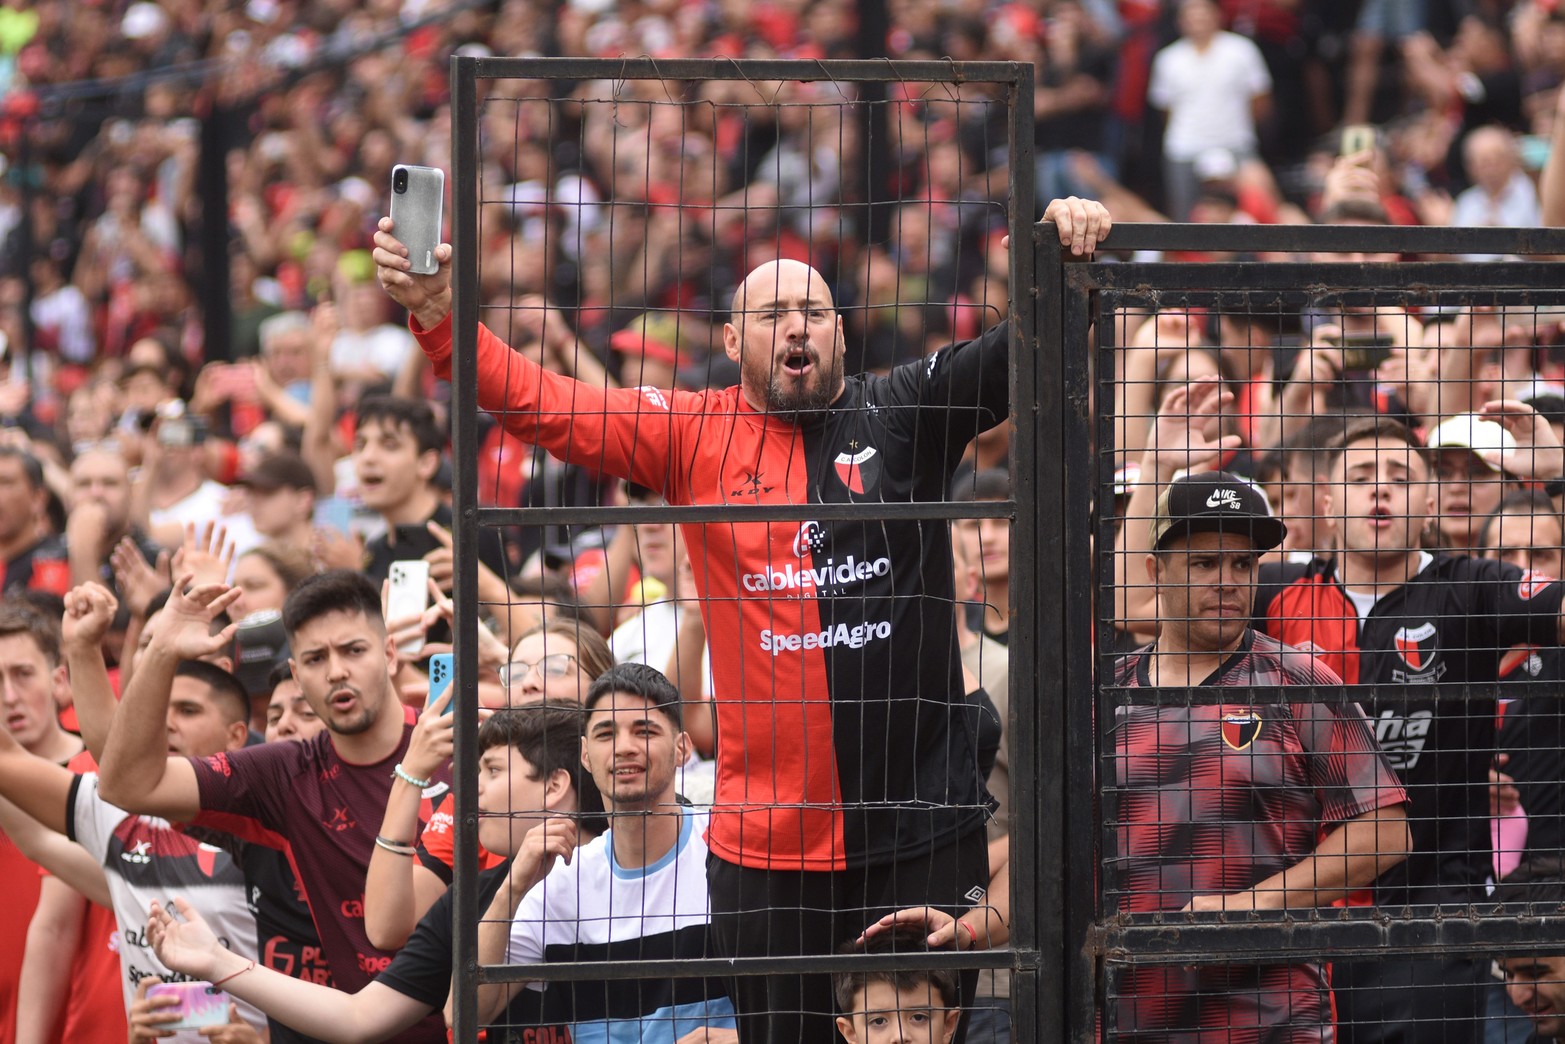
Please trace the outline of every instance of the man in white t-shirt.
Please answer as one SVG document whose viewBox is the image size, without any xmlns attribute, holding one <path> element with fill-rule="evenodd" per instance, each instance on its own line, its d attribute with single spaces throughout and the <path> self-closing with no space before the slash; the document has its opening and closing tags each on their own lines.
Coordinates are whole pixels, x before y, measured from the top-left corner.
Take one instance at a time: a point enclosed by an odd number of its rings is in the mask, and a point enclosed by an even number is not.
<svg viewBox="0 0 1565 1044">
<path fill-rule="evenodd" d="M 230 489 L 206 476 L 205 463 L 205 420 L 189 415 L 159 417 L 143 469 L 147 530 L 154 541 L 168 548 L 178 548 L 183 541 L 187 524 L 202 526 L 213 521 L 226 527 L 228 541 L 234 545 L 236 558 L 262 542 L 248 514 L 226 512 Z"/>
<path fill-rule="evenodd" d="M 1215 0 L 1182 0 L 1178 8 L 1181 38 L 1158 52 L 1154 59 L 1148 89 L 1149 104 L 1168 113 L 1164 141 L 1165 211 L 1176 221 L 1186 220 L 1199 186 L 1195 170 L 1196 157 L 1211 150 L 1227 150 L 1240 162 L 1257 154 L 1257 124 L 1270 106 L 1271 78 L 1259 49 L 1247 38 L 1221 29 L 1221 12 Z"/>
<path fill-rule="evenodd" d="M 584 701 L 588 714 L 582 759 L 597 784 L 610 815 L 610 830 L 554 865 L 546 877 L 519 899 L 502 887 L 480 926 L 480 962 L 524 964 L 575 960 L 630 961 L 654 955 L 676 959 L 698 959 L 711 955 L 705 843 L 706 816 L 680 804 L 676 792 L 677 770 L 689 754 L 689 738 L 683 731 L 679 692 L 660 672 L 643 664 L 619 664 L 594 681 Z M 670 1044 L 704 1027 L 713 1041 L 736 1041 L 734 1009 L 719 979 L 649 979 L 551 984 L 541 999 L 547 1022 L 571 1023 L 576 1039 Z M 516 994 L 517 985 L 480 988 L 480 1012 L 487 1023 Z"/>
</svg>

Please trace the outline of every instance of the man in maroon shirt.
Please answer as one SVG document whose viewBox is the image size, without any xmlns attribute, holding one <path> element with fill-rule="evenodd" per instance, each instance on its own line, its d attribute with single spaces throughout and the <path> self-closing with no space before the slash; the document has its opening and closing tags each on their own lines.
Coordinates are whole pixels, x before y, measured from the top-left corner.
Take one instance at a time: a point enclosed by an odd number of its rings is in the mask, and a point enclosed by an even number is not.
<svg viewBox="0 0 1565 1044">
<path fill-rule="evenodd" d="M 180 660 L 197 658 L 232 639 L 233 626 L 211 635 L 210 623 L 238 594 L 222 584 L 206 585 L 182 592 L 190 577 L 181 579 L 161 616 L 161 626 L 141 659 L 116 716 L 101 766 L 100 794 L 122 808 L 179 822 L 199 821 L 253 841 L 287 847 L 308 900 L 336 986 L 351 992 L 362 988 L 389 964 L 391 955 L 371 945 L 363 924 L 363 890 L 376 831 L 393 786 L 431 785 L 399 772 L 412 727 L 391 682 L 398 663 L 394 643 L 388 639 L 375 586 L 355 571 L 337 571 L 310 578 L 290 595 L 282 611 L 295 679 L 327 730 L 303 743 L 268 744 L 205 758 L 167 757 L 163 721 L 174 672 Z M 433 1044 L 446 1040 L 442 1019 L 435 1015 L 394 1039 Z"/>
</svg>

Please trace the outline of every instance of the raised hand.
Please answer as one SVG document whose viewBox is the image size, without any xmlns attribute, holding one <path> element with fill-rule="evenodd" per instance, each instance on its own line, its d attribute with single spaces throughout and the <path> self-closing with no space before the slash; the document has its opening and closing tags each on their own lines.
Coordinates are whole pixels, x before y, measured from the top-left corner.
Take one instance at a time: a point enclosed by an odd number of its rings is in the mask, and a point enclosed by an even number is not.
<svg viewBox="0 0 1565 1044">
<path fill-rule="evenodd" d="M 1547 420 L 1528 404 L 1515 400 L 1496 400 L 1484 404 L 1478 412 L 1482 418 L 1500 423 L 1515 440 L 1515 449 L 1499 452 L 1487 450 L 1475 452 L 1487 462 L 1518 478 L 1547 481 L 1565 476 L 1565 448 Z"/>
<path fill-rule="evenodd" d="M 446 528 L 433 521 L 428 521 L 426 525 L 427 530 L 436 540 L 439 546 L 424 555 L 423 559 L 430 564 L 430 580 L 437 590 L 444 593 L 451 592 L 454 581 L 454 539 L 451 532 Z"/>
<path fill-rule="evenodd" d="M 186 523 L 183 545 L 174 552 L 172 564 L 175 575 L 192 574 L 195 584 L 223 584 L 230 578 L 235 546 L 227 540 L 226 527 L 209 520 L 198 533 L 195 523 Z"/>
<path fill-rule="evenodd" d="M 205 920 L 184 899 L 176 898 L 172 900 L 180 919 L 156 901 L 151 903 L 147 925 L 148 939 L 159 960 L 172 971 L 202 979 L 210 979 L 215 958 L 221 955 L 224 948 Z"/>
<path fill-rule="evenodd" d="M 417 779 L 428 779 L 452 758 L 454 751 L 454 714 L 446 713 L 457 691 L 453 684 L 421 713 L 410 738 L 408 748 L 402 759 L 402 767 Z"/>
<path fill-rule="evenodd" d="M 312 553 L 317 563 L 323 570 L 338 569 L 361 570 L 365 565 L 364 547 L 357 538 L 330 527 L 316 527 L 312 532 Z"/>
<path fill-rule="evenodd" d="M 433 275 L 420 275 L 411 272 L 407 248 L 393 235 L 394 225 L 390 217 L 382 217 L 378 223 L 372 256 L 377 268 L 377 278 L 390 297 L 413 315 L 419 326 L 426 330 L 436 327 L 449 314 L 452 304 L 450 281 L 452 249 L 449 244 L 439 244 L 434 254 L 439 267 Z"/>
<path fill-rule="evenodd" d="M 111 625 L 119 603 L 108 589 L 96 582 L 89 582 L 71 589 L 64 597 L 65 612 L 62 618 L 62 641 L 67 649 L 95 650 L 99 649 Z"/>
<path fill-rule="evenodd" d="M 196 660 L 223 651 L 232 640 L 237 628 L 237 623 L 231 623 L 216 635 L 211 633 L 212 622 L 242 594 L 239 590 L 220 583 L 190 587 L 194 577 L 188 573 L 178 576 L 166 605 L 159 615 L 157 632 L 151 643 L 183 660 Z"/>
<path fill-rule="evenodd" d="M 152 599 L 168 588 L 168 556 L 166 552 L 160 552 L 156 566 L 149 565 L 135 541 L 127 536 L 119 542 L 111 553 L 110 563 L 116 578 L 116 583 L 131 614 L 144 619 Z"/>
<path fill-rule="evenodd" d="M 1155 456 L 1159 482 L 1166 482 L 1177 469 L 1204 470 L 1217 467 L 1223 453 L 1238 448 L 1242 441 L 1240 435 L 1221 435 L 1221 411 L 1233 402 L 1233 396 L 1216 377 L 1206 377 L 1173 389 L 1164 399 L 1153 427 L 1147 452 Z"/>
</svg>

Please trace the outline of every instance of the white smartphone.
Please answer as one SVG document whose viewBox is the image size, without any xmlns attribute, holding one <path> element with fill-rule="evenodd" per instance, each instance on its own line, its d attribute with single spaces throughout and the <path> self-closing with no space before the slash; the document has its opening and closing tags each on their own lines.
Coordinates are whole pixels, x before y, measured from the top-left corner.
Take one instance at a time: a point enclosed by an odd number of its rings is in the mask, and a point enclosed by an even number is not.
<svg viewBox="0 0 1565 1044">
<path fill-rule="evenodd" d="M 443 204 L 445 175 L 442 169 L 424 166 L 398 164 L 393 167 L 389 215 L 394 223 L 393 235 L 408 248 L 412 273 L 426 275 L 433 274 L 439 269 L 434 252 L 440 241 L 443 219 Z"/>
<path fill-rule="evenodd" d="M 421 559 L 392 561 L 389 572 L 389 587 L 386 610 L 386 619 L 388 624 L 421 614 L 428 608 L 429 563 Z M 424 638 L 420 636 L 398 645 L 398 653 L 414 658 L 423 650 Z"/>
</svg>

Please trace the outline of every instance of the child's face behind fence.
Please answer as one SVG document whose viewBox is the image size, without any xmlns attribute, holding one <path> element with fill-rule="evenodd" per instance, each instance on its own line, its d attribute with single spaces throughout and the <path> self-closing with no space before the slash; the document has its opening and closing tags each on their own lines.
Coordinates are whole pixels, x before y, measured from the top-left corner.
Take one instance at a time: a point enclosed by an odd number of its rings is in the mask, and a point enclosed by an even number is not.
<svg viewBox="0 0 1565 1044">
<path fill-rule="evenodd" d="M 944 1006 L 932 985 L 927 981 L 914 987 L 900 989 L 888 982 L 869 982 L 856 995 L 852 1016 L 837 1017 L 838 1030 L 850 1044 L 950 1044 L 960 1020 L 960 1010 Z"/>
</svg>

